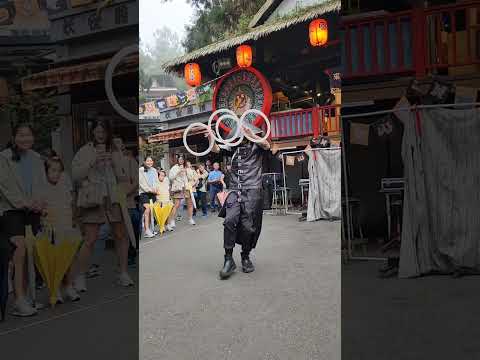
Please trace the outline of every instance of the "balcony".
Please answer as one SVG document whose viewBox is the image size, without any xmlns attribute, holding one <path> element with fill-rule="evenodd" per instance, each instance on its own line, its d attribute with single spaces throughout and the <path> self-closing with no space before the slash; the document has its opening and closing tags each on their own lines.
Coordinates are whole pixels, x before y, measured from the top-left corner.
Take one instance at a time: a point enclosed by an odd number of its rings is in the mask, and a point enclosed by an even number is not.
<svg viewBox="0 0 480 360">
<path fill-rule="evenodd" d="M 379 12 L 358 15 L 354 18 L 346 17 L 342 22 L 342 42 L 344 46 L 342 53 L 342 59 L 344 78 L 349 79 L 388 75 L 414 75 L 418 78 L 431 74 L 456 75 L 469 74 L 479 72 L 480 54 L 480 0 L 476 0 L 457 4 L 439 6 L 393 13 Z"/>
<path fill-rule="evenodd" d="M 284 111 L 270 114 L 271 128 L 271 140 L 285 140 L 291 138 L 295 138 L 311 136 L 317 137 L 322 134 L 327 134 L 330 136 L 335 136 L 340 135 L 341 130 L 340 125 L 340 109 L 339 105 L 333 105 L 329 106 L 317 107 L 306 109 Z"/>
</svg>

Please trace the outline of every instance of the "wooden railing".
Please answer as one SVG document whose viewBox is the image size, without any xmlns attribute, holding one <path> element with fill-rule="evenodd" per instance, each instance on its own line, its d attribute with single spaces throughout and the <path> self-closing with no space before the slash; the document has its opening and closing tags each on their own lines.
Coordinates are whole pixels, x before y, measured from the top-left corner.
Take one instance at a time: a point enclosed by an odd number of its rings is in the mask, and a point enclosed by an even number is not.
<svg viewBox="0 0 480 360">
<path fill-rule="evenodd" d="M 473 0 L 455 4 L 418 9 L 394 13 L 365 15 L 363 18 L 342 20 L 342 38 L 343 47 L 342 58 L 344 78 L 354 78 L 372 76 L 412 74 L 418 78 L 447 69 L 449 75 L 473 73 L 479 71 L 476 64 L 480 64 L 480 0 Z"/>
<path fill-rule="evenodd" d="M 317 107 L 306 109 L 288 111 L 270 114 L 271 130 L 271 137 L 273 140 L 309 136 L 313 136 L 317 138 L 321 134 L 331 136 L 340 134 L 341 130 L 340 125 L 340 105 L 332 105 L 330 106 Z"/>
</svg>

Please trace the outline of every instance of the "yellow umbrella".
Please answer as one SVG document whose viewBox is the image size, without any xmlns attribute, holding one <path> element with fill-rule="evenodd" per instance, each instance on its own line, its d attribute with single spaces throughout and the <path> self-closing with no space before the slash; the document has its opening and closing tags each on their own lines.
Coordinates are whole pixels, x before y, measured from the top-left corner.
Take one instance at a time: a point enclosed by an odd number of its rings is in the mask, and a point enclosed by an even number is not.
<svg viewBox="0 0 480 360">
<path fill-rule="evenodd" d="M 165 230 L 165 225 L 173 207 L 173 204 L 169 203 L 164 204 L 156 203 L 151 202 L 150 206 L 151 206 L 152 211 L 158 224 L 160 233 L 163 233 Z"/>
<path fill-rule="evenodd" d="M 49 290 L 50 298 L 50 305 L 55 306 L 57 299 L 57 294 L 63 279 L 65 275 L 72 263 L 75 255 L 81 243 L 81 237 L 76 234 L 64 235 L 64 238 L 55 244 L 51 241 L 55 233 L 52 228 L 50 228 L 38 237 L 35 243 L 35 254 L 37 261 L 37 266 Z"/>
</svg>

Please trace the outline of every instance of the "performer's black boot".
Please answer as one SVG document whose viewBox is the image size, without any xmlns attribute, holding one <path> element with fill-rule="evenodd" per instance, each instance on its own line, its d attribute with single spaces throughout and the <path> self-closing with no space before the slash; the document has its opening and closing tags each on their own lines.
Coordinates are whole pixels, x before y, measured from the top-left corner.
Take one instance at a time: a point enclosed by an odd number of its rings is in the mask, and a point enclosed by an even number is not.
<svg viewBox="0 0 480 360">
<path fill-rule="evenodd" d="M 242 269 L 244 273 L 250 273 L 254 271 L 255 269 L 255 268 L 249 257 L 249 252 L 243 252 L 241 253 L 242 261 Z"/>
<path fill-rule="evenodd" d="M 230 277 L 236 269 L 236 265 L 233 258 L 233 249 L 229 249 L 227 250 L 232 250 L 232 252 L 226 250 L 226 251 L 224 265 L 220 272 L 220 277 L 222 280 Z"/>
</svg>

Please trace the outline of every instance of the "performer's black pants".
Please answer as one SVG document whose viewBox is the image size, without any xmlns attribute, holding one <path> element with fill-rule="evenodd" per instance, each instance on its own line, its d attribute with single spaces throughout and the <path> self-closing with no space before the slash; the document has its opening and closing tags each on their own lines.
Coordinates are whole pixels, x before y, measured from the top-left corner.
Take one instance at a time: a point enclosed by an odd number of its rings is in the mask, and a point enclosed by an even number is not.
<svg viewBox="0 0 480 360">
<path fill-rule="evenodd" d="M 263 212 L 263 191 L 260 189 L 252 189 L 231 193 L 226 200 L 225 207 L 226 212 L 224 224 L 224 249 L 233 249 L 236 243 L 242 246 L 242 252 L 248 254 L 250 250 L 255 248 L 261 232 Z"/>
</svg>

